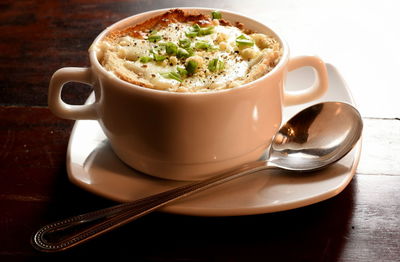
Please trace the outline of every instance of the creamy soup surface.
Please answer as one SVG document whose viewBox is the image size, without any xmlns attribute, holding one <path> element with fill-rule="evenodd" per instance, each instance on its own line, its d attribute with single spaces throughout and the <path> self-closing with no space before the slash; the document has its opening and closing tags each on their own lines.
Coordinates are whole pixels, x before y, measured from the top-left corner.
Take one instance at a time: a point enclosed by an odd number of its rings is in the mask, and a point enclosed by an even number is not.
<svg viewBox="0 0 400 262">
<path fill-rule="evenodd" d="M 244 25 L 239 23 L 233 24 L 223 19 L 222 15 L 217 10 L 209 15 L 189 15 L 178 9 L 174 9 L 140 24 L 117 31 L 113 31 L 96 45 L 99 61 L 105 69 L 125 81 L 148 88 L 177 92 L 207 92 L 216 90 L 233 88 L 252 81 L 264 75 L 273 69 L 279 61 L 282 52 L 279 42 L 271 36 L 246 30 Z"/>
</svg>

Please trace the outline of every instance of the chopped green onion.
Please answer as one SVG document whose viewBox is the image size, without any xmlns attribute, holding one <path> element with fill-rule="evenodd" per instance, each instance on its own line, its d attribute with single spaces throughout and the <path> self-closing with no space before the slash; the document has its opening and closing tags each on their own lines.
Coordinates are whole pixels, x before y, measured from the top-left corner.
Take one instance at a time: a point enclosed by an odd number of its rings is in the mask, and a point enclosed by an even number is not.
<svg viewBox="0 0 400 262">
<path fill-rule="evenodd" d="M 165 47 L 166 49 L 166 53 L 170 55 L 176 55 L 178 51 L 178 46 L 175 44 L 171 42 L 167 42 L 169 43 L 166 43 Z"/>
<path fill-rule="evenodd" d="M 211 48 L 211 44 L 207 42 L 203 41 L 200 41 L 195 43 L 195 48 L 198 49 L 209 49 Z"/>
<path fill-rule="evenodd" d="M 186 58 L 192 55 L 188 52 L 188 50 L 181 48 L 179 48 L 176 55 L 178 59 L 179 58 Z"/>
<path fill-rule="evenodd" d="M 146 56 L 142 56 L 144 57 L 140 57 L 139 61 L 142 63 L 146 63 L 151 61 L 154 59 L 152 57 Z"/>
<path fill-rule="evenodd" d="M 189 53 L 189 56 L 193 56 L 194 54 L 194 50 L 193 49 L 189 47 L 189 48 L 184 49 Z"/>
<path fill-rule="evenodd" d="M 198 24 L 196 24 L 192 26 L 185 34 L 187 37 L 192 38 L 197 36 L 201 28 Z"/>
<path fill-rule="evenodd" d="M 169 79 L 173 79 L 177 81 L 182 82 L 182 79 L 180 74 L 176 72 L 170 72 L 166 73 L 163 73 L 159 74 L 161 75 L 165 78 Z"/>
<path fill-rule="evenodd" d="M 210 26 L 210 27 L 201 28 L 198 33 L 199 36 L 202 36 L 212 34 L 214 31 L 214 27 Z"/>
<path fill-rule="evenodd" d="M 199 32 L 201 28 L 198 24 L 194 24 L 192 27 L 192 30 L 196 32 Z"/>
<path fill-rule="evenodd" d="M 166 59 L 166 56 L 155 54 L 157 53 L 153 53 L 154 60 L 158 62 L 162 61 Z"/>
<path fill-rule="evenodd" d="M 191 27 L 193 28 L 189 28 L 191 29 L 185 33 L 187 37 L 194 38 L 192 37 L 208 35 L 213 33 L 214 31 L 214 27 L 210 26 L 211 27 L 205 27 L 203 28 L 201 27 L 197 24 L 196 24 Z"/>
<path fill-rule="evenodd" d="M 150 53 L 155 54 L 153 53 L 160 54 L 165 53 L 165 43 L 159 43 L 159 44 L 153 47 L 150 51 Z"/>
<path fill-rule="evenodd" d="M 191 43 L 192 42 L 188 39 L 182 39 L 180 40 L 179 41 L 179 46 L 183 48 L 187 48 L 190 47 Z"/>
<path fill-rule="evenodd" d="M 177 67 L 178 74 L 182 77 L 184 78 L 187 77 L 188 73 L 186 69 L 182 67 Z"/>
<path fill-rule="evenodd" d="M 185 68 L 187 72 L 187 75 L 193 75 L 198 66 L 197 62 L 193 61 L 195 60 L 191 60 L 186 64 Z"/>
<path fill-rule="evenodd" d="M 201 51 L 201 49 L 209 51 L 213 51 L 218 49 L 218 48 L 205 41 L 200 41 L 195 43 L 195 49 L 200 49 Z"/>
<path fill-rule="evenodd" d="M 252 46 L 254 45 L 254 41 L 247 38 L 245 37 L 247 36 L 242 35 L 236 38 L 236 43 L 239 47 L 242 46 Z"/>
<path fill-rule="evenodd" d="M 193 38 L 197 36 L 198 32 L 188 31 L 189 32 L 185 32 L 185 35 L 190 38 Z"/>
<path fill-rule="evenodd" d="M 160 54 L 160 51 L 166 47 L 164 46 L 160 44 L 160 45 L 155 48 L 150 50 L 150 54 L 152 54 L 154 60 L 158 62 L 160 62 L 166 59 L 167 57 L 166 55 L 165 57 L 164 53 L 162 54 Z"/>
<path fill-rule="evenodd" d="M 219 72 L 223 70 L 225 66 L 225 63 L 223 61 L 216 58 L 216 59 L 211 60 L 208 65 L 208 69 L 212 72 Z"/>
<path fill-rule="evenodd" d="M 155 34 L 153 35 L 149 35 L 147 39 L 149 41 L 154 43 L 159 41 L 160 39 L 161 41 L 161 36 L 159 35 L 155 35 Z"/>
<path fill-rule="evenodd" d="M 218 11 L 214 11 L 210 14 L 212 15 L 212 19 L 221 19 L 222 18 L 222 14 Z"/>
</svg>

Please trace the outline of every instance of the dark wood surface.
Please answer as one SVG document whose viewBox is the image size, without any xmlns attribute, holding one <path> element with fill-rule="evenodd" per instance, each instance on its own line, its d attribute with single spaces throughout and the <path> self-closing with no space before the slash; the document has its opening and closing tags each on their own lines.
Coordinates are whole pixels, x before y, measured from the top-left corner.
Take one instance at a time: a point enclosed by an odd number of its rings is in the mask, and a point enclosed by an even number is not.
<svg viewBox="0 0 400 262">
<path fill-rule="evenodd" d="M 14 1 L 3 0 L 0 4 L 0 210 L 0 261 L 55 261 L 74 258 L 126 260 L 133 261 L 400 261 L 400 171 L 399 167 L 400 141 L 400 121 L 395 118 L 375 118 L 364 116 L 365 128 L 361 160 L 355 177 L 346 189 L 335 197 L 317 204 L 294 210 L 270 214 L 236 217 L 196 217 L 158 213 L 152 214 L 81 246 L 62 253 L 52 254 L 39 253 L 30 246 L 31 234 L 44 224 L 63 218 L 115 204 L 112 201 L 96 196 L 77 187 L 68 181 L 65 165 L 66 150 L 71 130 L 74 122 L 57 118 L 47 109 L 47 91 L 49 79 L 54 71 L 65 66 L 88 66 L 87 50 L 95 36 L 107 26 L 120 19 L 139 12 L 159 8 L 177 6 L 204 6 L 240 10 L 241 1 L 224 0 L 199 2 L 192 1 Z M 63 96 L 66 101 L 77 104 L 83 103 L 90 91 L 85 85 L 71 84 Z M 258 8 L 254 3 L 243 7 L 247 10 Z"/>
</svg>

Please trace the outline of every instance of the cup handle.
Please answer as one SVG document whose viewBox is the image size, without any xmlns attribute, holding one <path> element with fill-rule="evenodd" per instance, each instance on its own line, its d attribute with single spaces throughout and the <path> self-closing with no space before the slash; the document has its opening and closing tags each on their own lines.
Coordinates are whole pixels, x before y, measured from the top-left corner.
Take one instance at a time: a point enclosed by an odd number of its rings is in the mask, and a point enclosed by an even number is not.
<svg viewBox="0 0 400 262">
<path fill-rule="evenodd" d="M 316 99 L 320 97 L 327 91 L 328 87 L 328 75 L 325 63 L 319 58 L 315 56 L 298 56 L 290 59 L 288 65 L 288 72 L 292 71 L 301 67 L 308 66 L 313 67 L 315 75 L 315 80 L 313 84 L 309 87 L 305 89 L 294 91 L 290 91 L 284 90 L 284 97 L 283 101 L 285 106 L 289 106 L 309 102 Z"/>
<path fill-rule="evenodd" d="M 49 87 L 48 100 L 48 104 L 50 109 L 53 113 L 59 117 L 67 119 L 76 120 L 87 120 L 91 119 L 92 120 L 97 119 L 96 107 L 96 103 L 89 104 L 83 105 L 74 105 L 68 104 L 63 101 L 61 97 L 61 92 L 64 85 L 69 82 L 78 82 L 93 86 L 93 81 L 92 72 L 90 68 L 69 67 L 65 67 L 58 70 L 54 73 L 51 79 Z"/>
</svg>

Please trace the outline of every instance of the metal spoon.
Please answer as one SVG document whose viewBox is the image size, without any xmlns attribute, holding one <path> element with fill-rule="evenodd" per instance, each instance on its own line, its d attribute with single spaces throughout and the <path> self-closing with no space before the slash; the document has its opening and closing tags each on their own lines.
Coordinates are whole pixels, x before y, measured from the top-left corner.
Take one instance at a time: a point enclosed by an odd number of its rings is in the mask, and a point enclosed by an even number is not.
<svg viewBox="0 0 400 262">
<path fill-rule="evenodd" d="M 61 251 L 77 245 L 136 219 L 172 202 L 208 188 L 257 171 L 270 168 L 279 168 L 294 171 L 311 171 L 323 168 L 341 159 L 353 148 L 361 136 L 363 125 L 359 112 L 350 105 L 338 102 L 325 102 L 306 108 L 284 124 L 274 138 L 270 147 L 268 159 L 261 160 L 246 164 L 226 173 L 200 182 L 196 182 L 148 197 L 131 202 L 65 219 L 45 226 L 38 230 L 32 237 L 32 245 L 37 249 L 44 252 L 52 252 Z"/>
</svg>

